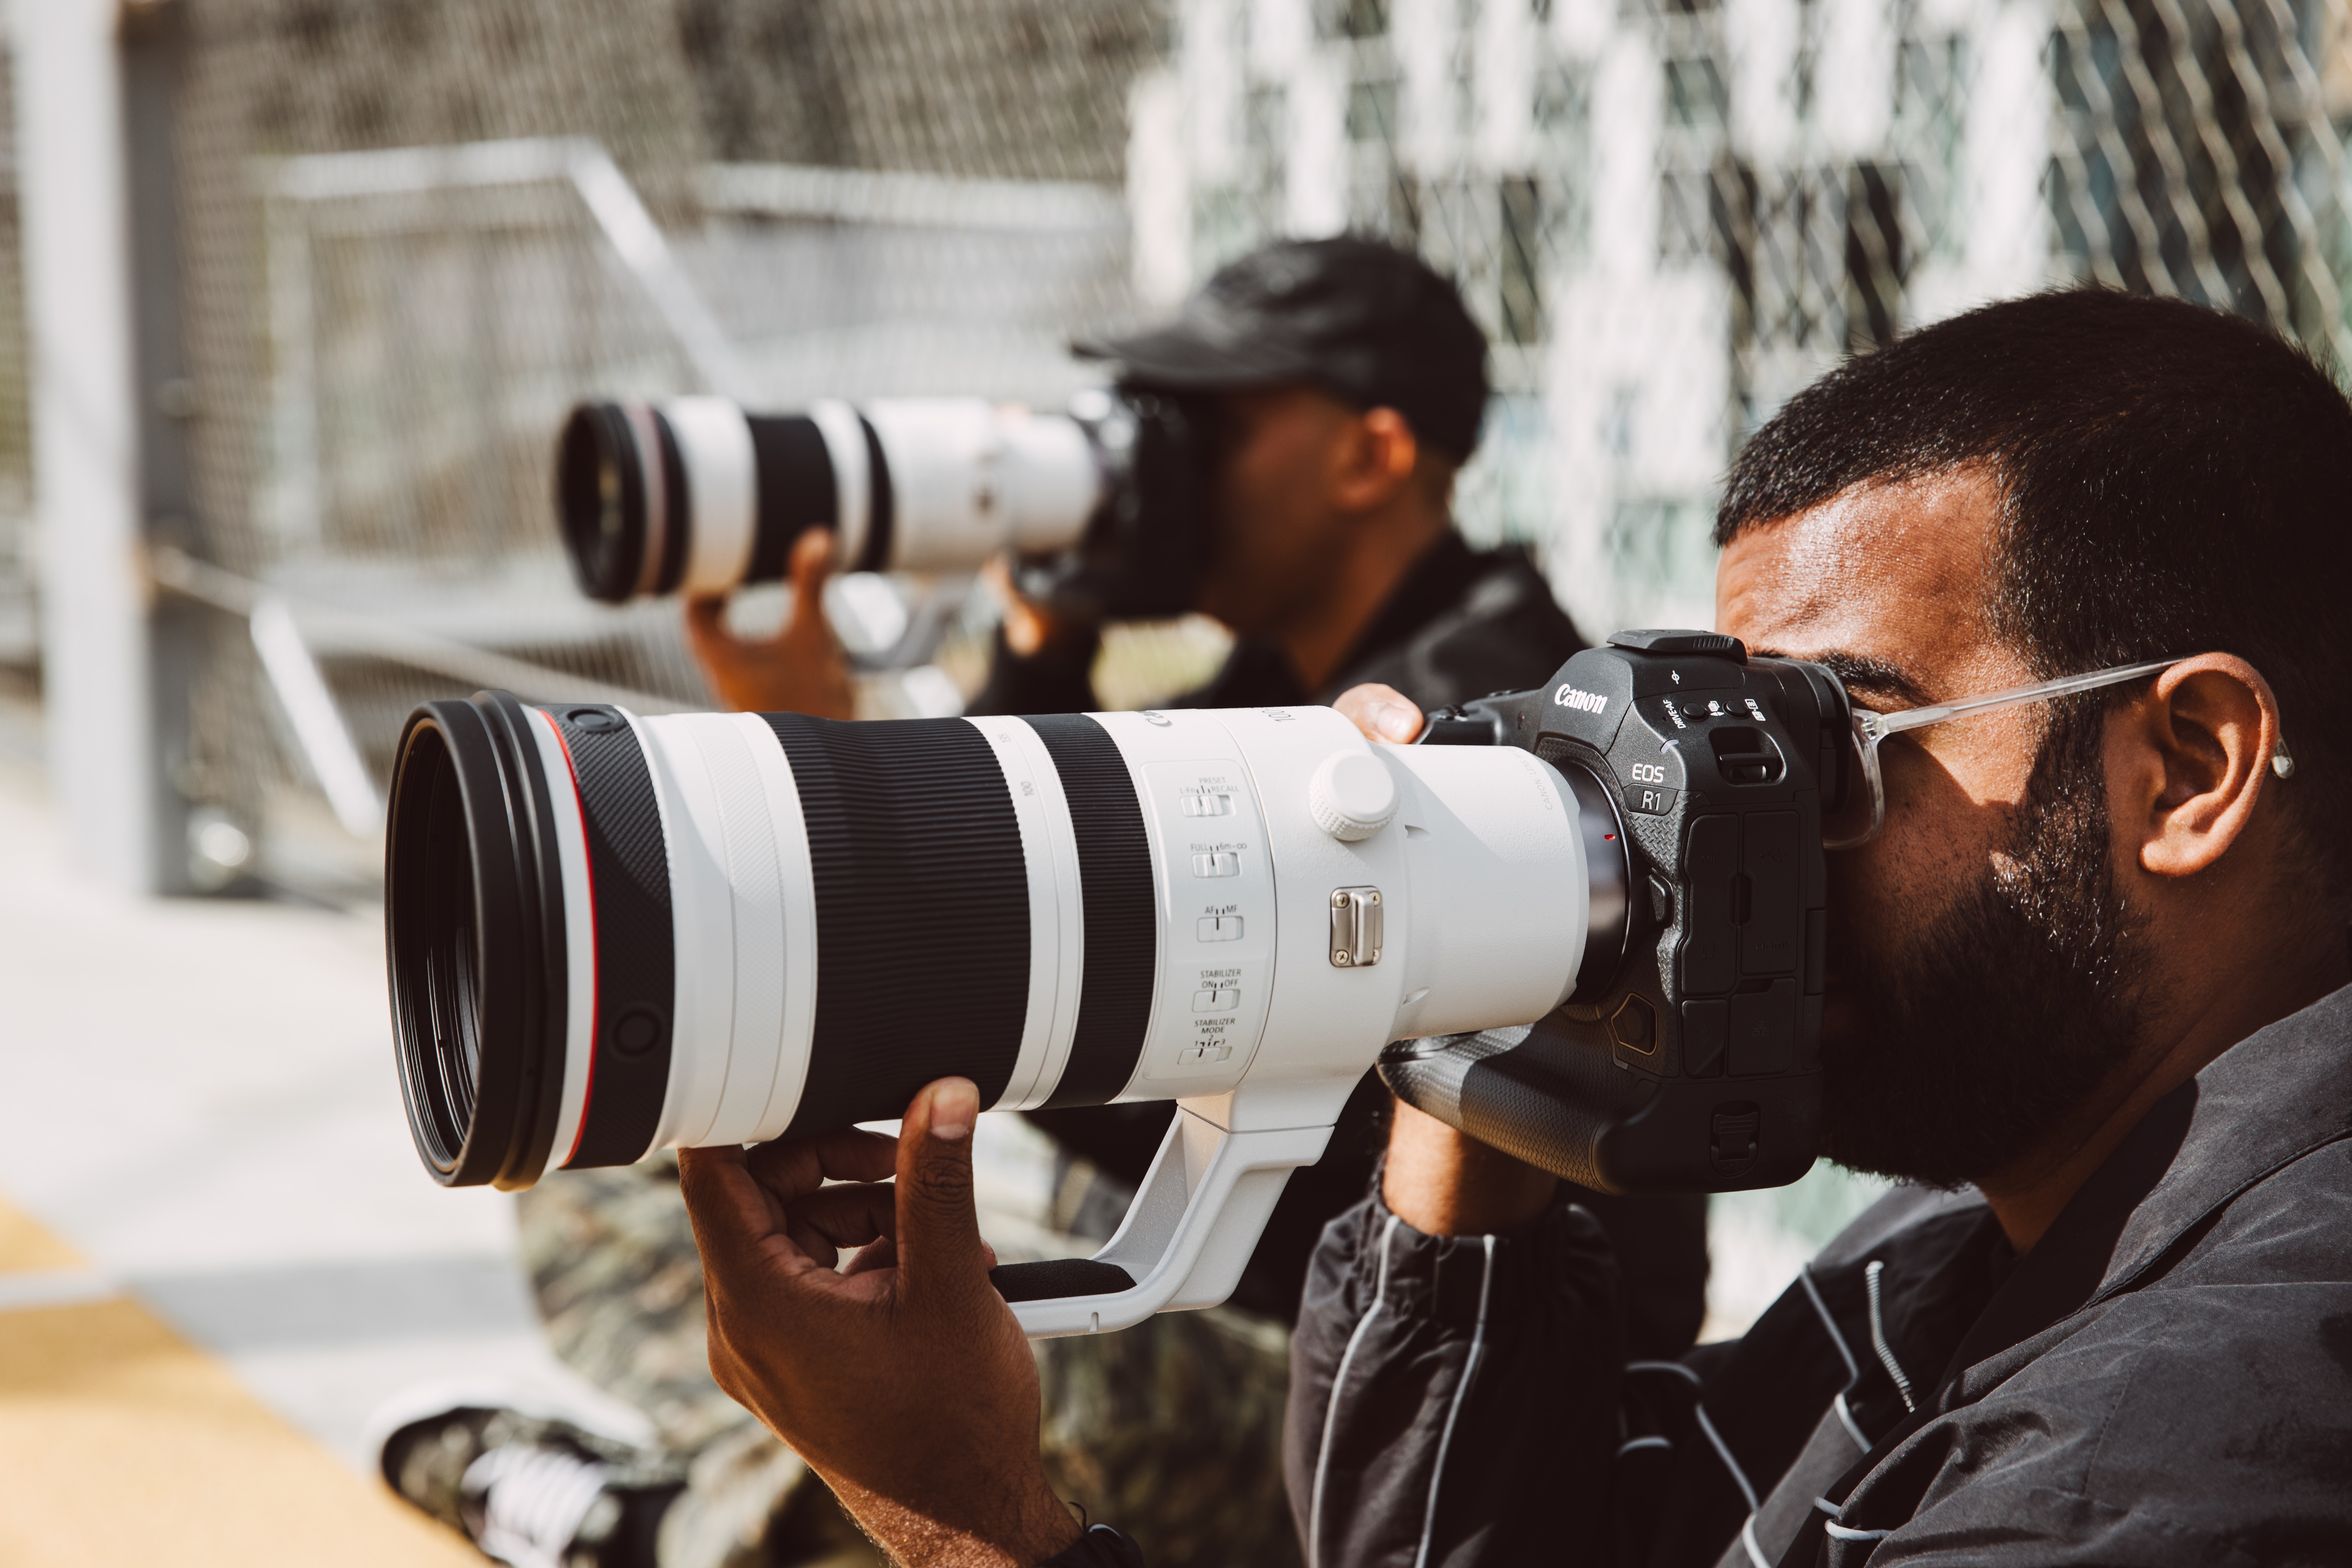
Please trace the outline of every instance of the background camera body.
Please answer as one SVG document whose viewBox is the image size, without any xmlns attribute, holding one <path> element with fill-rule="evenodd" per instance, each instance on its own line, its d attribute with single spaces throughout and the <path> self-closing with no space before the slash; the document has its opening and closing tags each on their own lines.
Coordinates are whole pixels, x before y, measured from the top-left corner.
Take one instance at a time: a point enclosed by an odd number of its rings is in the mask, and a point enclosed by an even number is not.
<svg viewBox="0 0 2352 1568">
<path fill-rule="evenodd" d="M 1737 639 L 1705 632 L 1627 632 L 1574 657 L 1543 689 L 1486 700 L 1436 721 L 1432 742 L 1520 744 L 1559 769 L 1587 803 L 1605 798 L 1624 859 L 1627 898 L 1617 953 L 1590 952 L 1570 1000 L 1531 1027 L 1392 1045 L 1382 1058 L 1383 1078 L 1406 1101 L 1538 1166 L 1602 1190 L 1729 1190 L 1781 1184 L 1799 1177 L 1817 1155 L 1820 1132 L 1819 1042 L 1826 942 L 1826 885 L 1821 830 L 1823 778 L 1840 787 L 1846 708 L 1843 690 L 1825 670 L 1798 661 L 1747 658 Z"/>
</svg>

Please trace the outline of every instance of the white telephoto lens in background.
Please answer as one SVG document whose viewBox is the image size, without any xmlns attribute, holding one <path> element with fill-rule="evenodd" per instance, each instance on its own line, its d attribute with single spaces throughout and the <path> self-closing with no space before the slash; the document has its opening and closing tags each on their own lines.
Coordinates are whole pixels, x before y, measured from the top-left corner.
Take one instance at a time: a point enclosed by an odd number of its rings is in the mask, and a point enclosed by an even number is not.
<svg viewBox="0 0 2352 1568">
<path fill-rule="evenodd" d="M 860 407 L 822 400 L 802 414 L 758 415 L 725 399 L 703 396 L 654 402 L 583 403 L 571 413 L 557 445 L 558 519 L 575 576 L 590 596 L 612 603 L 681 591 L 706 595 L 782 578 L 798 535 L 818 527 L 836 533 L 836 560 L 848 571 L 971 571 L 1003 552 L 1034 555 L 1075 546 L 1104 502 L 1115 459 L 1098 452 L 1089 426 L 1074 417 L 967 397 L 890 399 Z"/>
</svg>

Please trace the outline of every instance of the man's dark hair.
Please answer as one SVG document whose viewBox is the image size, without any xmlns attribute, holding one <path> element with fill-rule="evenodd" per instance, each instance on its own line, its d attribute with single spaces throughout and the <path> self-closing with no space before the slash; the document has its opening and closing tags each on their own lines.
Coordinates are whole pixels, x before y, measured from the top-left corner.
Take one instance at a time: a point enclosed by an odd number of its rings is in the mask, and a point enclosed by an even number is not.
<svg viewBox="0 0 2352 1568">
<path fill-rule="evenodd" d="M 2262 326 L 2214 310 L 2099 289 L 2070 289 L 1982 307 L 1849 362 L 1795 397 L 1748 442 L 1733 468 L 1717 521 L 1717 544 L 1867 482 L 1901 482 L 1966 465 L 1986 465 L 1999 487 L 2003 510 L 1992 623 L 2045 678 L 2170 656 L 2224 650 L 2248 659 L 2273 687 L 2297 772 L 2283 793 L 2336 900 L 2352 897 L 2352 590 L 2346 575 L 2347 517 L 2352 517 L 2352 405 L 2318 363 Z"/>
</svg>

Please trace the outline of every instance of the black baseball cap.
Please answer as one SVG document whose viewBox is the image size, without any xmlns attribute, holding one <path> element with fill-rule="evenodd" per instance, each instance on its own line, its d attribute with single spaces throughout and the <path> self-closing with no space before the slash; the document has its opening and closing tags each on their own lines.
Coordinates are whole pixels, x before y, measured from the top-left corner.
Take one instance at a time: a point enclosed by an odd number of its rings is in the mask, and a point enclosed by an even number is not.
<svg viewBox="0 0 2352 1568">
<path fill-rule="evenodd" d="M 1171 326 L 1134 336 L 1073 343 L 1075 354 L 1114 363 L 1121 384 L 1172 392 L 1215 392 L 1304 382 L 1359 407 L 1391 406 L 1407 418 L 1418 438 L 1463 461 L 1475 450 L 1487 395 L 1486 343 L 1454 286 L 1416 256 L 1377 240 L 1341 237 L 1272 243 L 1223 267 L 1187 300 Z"/>
</svg>

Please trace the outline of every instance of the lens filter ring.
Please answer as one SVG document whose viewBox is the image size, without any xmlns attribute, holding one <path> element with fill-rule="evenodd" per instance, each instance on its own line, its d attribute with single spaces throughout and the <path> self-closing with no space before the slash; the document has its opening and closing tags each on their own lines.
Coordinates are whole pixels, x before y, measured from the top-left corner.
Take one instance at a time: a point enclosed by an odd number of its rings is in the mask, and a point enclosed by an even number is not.
<svg viewBox="0 0 2352 1568">
<path fill-rule="evenodd" d="M 588 403 L 573 408 L 558 442 L 556 485 L 559 520 L 570 563 L 583 592 L 601 602 L 621 604 L 633 596 L 645 574 L 647 542 L 648 479 L 658 483 L 661 476 L 648 474 L 627 409 L 614 403 Z"/>
<path fill-rule="evenodd" d="M 527 1186 L 545 1164 L 561 1085 L 565 1013 L 562 883 L 544 775 L 524 728 L 526 715 L 511 697 L 487 693 L 472 700 L 426 703 L 411 715 L 398 750 L 387 826 L 386 934 L 396 1058 L 413 1135 L 427 1169 L 445 1185 Z"/>
</svg>

